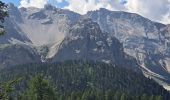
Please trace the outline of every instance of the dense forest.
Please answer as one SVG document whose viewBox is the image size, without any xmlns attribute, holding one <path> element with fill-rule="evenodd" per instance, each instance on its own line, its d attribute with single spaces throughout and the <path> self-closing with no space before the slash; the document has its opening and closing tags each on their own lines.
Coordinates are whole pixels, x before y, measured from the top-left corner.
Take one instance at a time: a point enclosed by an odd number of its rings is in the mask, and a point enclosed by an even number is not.
<svg viewBox="0 0 170 100">
<path fill-rule="evenodd" d="M 145 77 L 140 73 L 134 72 L 133 70 L 129 69 L 119 66 L 113 65 L 109 65 L 102 63 L 95 63 L 79 61 L 68 61 L 64 62 L 47 64 L 43 63 L 44 64 L 30 64 L 8 68 L 4 69 L 0 71 L 0 76 L 1 83 L 9 81 L 18 78 L 22 79 L 15 85 L 16 91 L 11 96 L 19 98 L 22 100 L 168 100 L 170 96 L 169 92 L 165 90 L 162 86 L 159 85 L 154 81 Z M 49 97 L 47 96 L 54 97 L 49 99 L 37 99 L 33 92 L 37 92 L 39 91 L 42 98 L 45 94 L 44 98 Z M 44 83 L 40 83 L 44 80 Z M 42 94 L 46 91 L 47 93 Z M 37 88 L 38 90 L 34 89 Z M 49 96 L 52 95 L 56 96 Z"/>
</svg>

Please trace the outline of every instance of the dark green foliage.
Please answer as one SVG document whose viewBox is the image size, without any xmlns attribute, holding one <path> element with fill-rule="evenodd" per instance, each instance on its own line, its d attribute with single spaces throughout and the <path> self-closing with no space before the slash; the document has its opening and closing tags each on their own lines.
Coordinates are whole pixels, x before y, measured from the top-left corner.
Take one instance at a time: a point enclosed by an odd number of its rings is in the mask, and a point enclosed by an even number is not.
<svg viewBox="0 0 170 100">
<path fill-rule="evenodd" d="M 3 100 L 9 100 L 11 97 L 12 91 L 13 93 L 15 89 L 15 85 L 22 79 L 18 78 L 20 79 L 16 79 L 8 82 L 2 83 L 0 83 L 0 100 L 2 99 Z"/>
<path fill-rule="evenodd" d="M 42 75 L 37 75 L 36 77 L 32 79 L 29 83 L 29 86 L 25 93 L 25 94 L 22 95 L 20 99 L 27 100 L 56 100 L 56 96 L 55 98 L 56 94 L 55 91 L 51 85 L 50 85 L 48 81 L 44 79 Z"/>
<path fill-rule="evenodd" d="M 120 98 L 120 100 L 126 100 L 126 98 L 127 98 L 125 94 L 123 93 Z"/>
<path fill-rule="evenodd" d="M 71 99 L 78 100 L 105 100 L 103 99 L 110 100 L 140 100 L 148 98 L 147 99 L 147 100 L 152 99 L 152 95 L 153 96 L 155 100 L 155 96 L 162 96 L 160 97 L 156 97 L 162 99 L 163 96 L 163 100 L 168 100 L 169 96 L 169 93 L 161 86 L 152 80 L 145 77 L 140 73 L 137 73 L 129 69 L 128 69 L 121 67 L 109 65 L 101 63 L 93 63 L 68 61 L 68 62 L 59 63 L 47 64 L 31 64 L 20 66 L 13 67 L 8 69 L 4 69 L 0 71 L 0 80 L 10 80 L 16 77 L 22 76 L 25 77 L 23 83 L 18 86 L 18 90 L 21 91 L 25 91 L 26 87 L 31 87 L 27 84 L 28 82 L 27 81 L 33 79 L 31 78 L 35 76 L 38 74 L 43 74 L 45 78 L 51 80 L 53 86 L 55 86 L 57 91 L 60 95 L 61 96 L 56 96 L 59 98 L 57 99 L 66 100 L 73 100 Z M 33 89 L 28 88 L 31 90 Z M 67 99 L 65 98 L 68 97 Z M 98 99 L 93 99 L 96 98 Z"/>
<path fill-rule="evenodd" d="M 136 97 L 123 93 L 119 93 L 120 95 L 113 94 L 116 92 L 111 92 L 108 96 L 111 98 L 105 98 L 105 94 L 106 96 L 107 92 L 98 91 L 88 90 L 86 91 L 85 91 L 81 93 L 80 92 L 78 96 L 77 94 L 79 93 L 75 93 L 73 92 L 70 97 L 70 95 L 63 95 L 64 99 L 56 99 L 59 100 L 143 100 L 141 99 L 137 99 L 140 98 L 143 96 Z M 157 99 L 162 100 L 164 99 L 159 99 L 159 96 L 154 96 L 155 99 L 153 100 L 159 100 Z M 148 95 L 146 99 L 145 97 L 145 100 L 149 100 L 150 97 Z M 75 98 L 72 98 L 73 97 Z"/>
<path fill-rule="evenodd" d="M 7 13 L 7 5 L 1 1 L 0 2 L 0 35 L 4 34 L 4 27 L 2 23 L 3 23 L 5 18 L 8 14 Z"/>
</svg>

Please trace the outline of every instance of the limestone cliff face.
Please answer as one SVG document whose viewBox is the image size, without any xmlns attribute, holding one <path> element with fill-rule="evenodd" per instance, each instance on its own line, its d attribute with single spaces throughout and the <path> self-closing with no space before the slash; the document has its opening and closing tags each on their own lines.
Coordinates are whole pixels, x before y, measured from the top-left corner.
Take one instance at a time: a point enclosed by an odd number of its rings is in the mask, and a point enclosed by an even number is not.
<svg viewBox="0 0 170 100">
<path fill-rule="evenodd" d="M 101 10 L 89 12 L 84 16 L 90 18 L 94 21 L 98 23 L 103 31 L 107 32 L 112 36 L 116 37 L 123 45 L 124 51 L 129 55 L 133 56 L 137 61 L 145 75 L 160 80 L 159 82 L 162 84 L 162 80 L 163 80 L 167 82 L 167 79 L 169 83 L 170 73 L 170 68 L 169 64 L 170 58 L 169 48 L 170 36 L 169 26 L 159 23 L 154 22 L 148 19 L 133 13 L 121 12 L 110 11 L 105 9 L 99 9 Z"/>
</svg>

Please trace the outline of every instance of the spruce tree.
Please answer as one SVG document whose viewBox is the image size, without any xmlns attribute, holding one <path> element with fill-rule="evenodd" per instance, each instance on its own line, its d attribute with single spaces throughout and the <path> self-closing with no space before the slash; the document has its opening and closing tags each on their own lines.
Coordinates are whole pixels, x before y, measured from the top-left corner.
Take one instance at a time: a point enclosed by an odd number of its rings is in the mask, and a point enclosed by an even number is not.
<svg viewBox="0 0 170 100">
<path fill-rule="evenodd" d="M 11 95 L 15 90 L 15 85 L 22 79 L 20 78 L 7 82 L 3 83 L 0 83 L 0 100 L 10 100 L 11 96 Z"/>
<path fill-rule="evenodd" d="M 162 96 L 157 96 L 156 95 L 155 100 L 163 100 Z"/>
<path fill-rule="evenodd" d="M 149 100 L 154 100 L 154 96 L 152 96 L 154 95 L 150 96 Z"/>
<path fill-rule="evenodd" d="M 42 75 L 37 75 L 36 77 L 31 80 L 29 84 L 29 88 L 26 93 L 27 95 L 28 100 L 56 100 L 56 96 L 57 96 L 54 89 L 52 87 L 49 83 L 49 81 L 44 79 Z"/>
<path fill-rule="evenodd" d="M 148 100 L 147 97 L 146 93 L 145 95 L 144 93 L 141 97 L 141 100 Z"/>
<path fill-rule="evenodd" d="M 123 93 L 121 96 L 120 100 L 126 100 L 126 95 Z"/>
<path fill-rule="evenodd" d="M 1 1 L 0 2 L 0 35 L 4 34 L 5 33 L 3 23 L 4 23 L 5 17 L 9 16 L 8 15 L 7 10 L 7 5 Z"/>
<path fill-rule="evenodd" d="M 119 91 L 117 91 L 114 96 L 114 100 L 120 100 L 120 97 L 121 95 Z"/>
</svg>

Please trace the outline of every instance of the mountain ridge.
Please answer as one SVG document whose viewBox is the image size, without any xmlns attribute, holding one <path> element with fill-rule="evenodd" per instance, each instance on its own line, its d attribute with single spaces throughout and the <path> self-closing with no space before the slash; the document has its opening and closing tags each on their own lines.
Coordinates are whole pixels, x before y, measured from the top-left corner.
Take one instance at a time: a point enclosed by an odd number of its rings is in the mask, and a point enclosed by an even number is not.
<svg viewBox="0 0 170 100">
<path fill-rule="evenodd" d="M 168 46 L 170 41 L 170 35 L 169 26 L 152 21 L 137 14 L 130 13 L 117 11 L 110 11 L 106 9 L 100 9 L 96 11 L 91 11 L 84 15 L 80 15 L 74 12 L 67 10 L 58 9 L 50 5 L 46 5 L 45 8 L 40 9 L 34 8 L 23 8 L 17 9 L 14 5 L 10 4 L 9 9 L 9 16 L 5 22 L 6 33 L 0 40 L 2 48 L 6 44 L 16 45 L 24 46 L 28 46 L 27 54 L 31 48 L 35 53 L 31 53 L 29 54 L 34 55 L 38 62 L 47 62 L 51 60 L 56 61 L 55 57 L 55 56 L 60 55 L 64 56 L 64 53 L 66 56 L 68 52 L 74 51 L 73 55 L 68 58 L 72 59 L 75 54 L 81 53 L 81 51 L 77 49 L 76 50 L 72 49 L 67 50 L 62 54 L 57 53 L 63 49 L 61 44 L 65 42 L 71 43 L 72 42 L 65 40 L 68 36 L 70 38 L 71 29 L 78 24 L 80 20 L 85 19 L 90 19 L 98 25 L 100 29 L 97 33 L 105 33 L 109 36 L 101 36 L 100 40 L 111 43 L 111 40 L 106 37 L 115 38 L 119 40 L 123 47 L 116 46 L 109 50 L 105 45 L 104 49 L 108 50 L 112 55 L 113 50 L 122 48 L 125 53 L 121 53 L 125 56 L 129 55 L 127 58 L 131 61 L 137 63 L 132 63 L 132 66 L 138 66 L 138 68 L 142 70 L 145 76 L 150 77 L 154 79 L 159 83 L 163 85 L 168 87 L 170 83 L 170 67 L 169 69 L 170 54 Z M 93 60 L 95 60 L 101 55 L 102 55 L 100 59 L 107 63 L 110 62 L 107 60 L 111 58 L 108 52 L 106 57 L 104 53 L 101 52 L 94 55 L 98 55 L 96 58 L 94 56 Z M 93 49 L 96 52 L 95 46 L 104 44 L 99 41 L 92 41 L 97 43 L 94 45 L 90 45 L 89 49 Z M 74 35 L 72 36 L 73 40 L 81 37 L 78 36 L 84 32 L 80 30 Z M 0 55 L 0 59 L 1 58 L 8 60 L 11 60 L 10 53 L 6 55 Z M 80 46 L 84 46 L 81 44 L 88 43 L 86 42 L 80 43 L 80 39 L 79 41 L 74 42 L 72 47 L 77 47 L 77 43 Z M 123 58 L 119 58 L 119 56 L 113 56 L 119 60 L 116 61 L 125 65 Z M 20 60 L 25 63 L 25 59 L 21 57 L 16 63 L 20 64 Z M 23 52 L 19 55 L 23 55 L 27 52 Z M 5 49 L 1 49 L 2 54 L 3 53 Z M 10 65 L 14 65 L 14 62 L 8 64 Z M 91 28 L 84 28 L 85 31 Z M 28 60 L 28 62 L 33 62 L 32 60 Z M 92 58 L 91 54 L 88 58 Z M 5 61 L 1 60 L 2 64 Z M 3 67 L 7 66 L 4 63 Z M 103 57 L 108 59 L 101 59 Z M 65 48 L 68 46 L 70 45 L 66 45 Z M 82 41 L 87 41 L 86 39 Z M 120 49 L 119 53 L 122 51 Z M 93 30 L 92 33 L 95 33 Z M 59 61 L 59 58 L 56 57 Z M 76 33 L 76 31 L 72 32 Z M 91 37 L 94 38 L 94 36 Z M 100 50 L 103 51 L 103 49 Z"/>
</svg>

